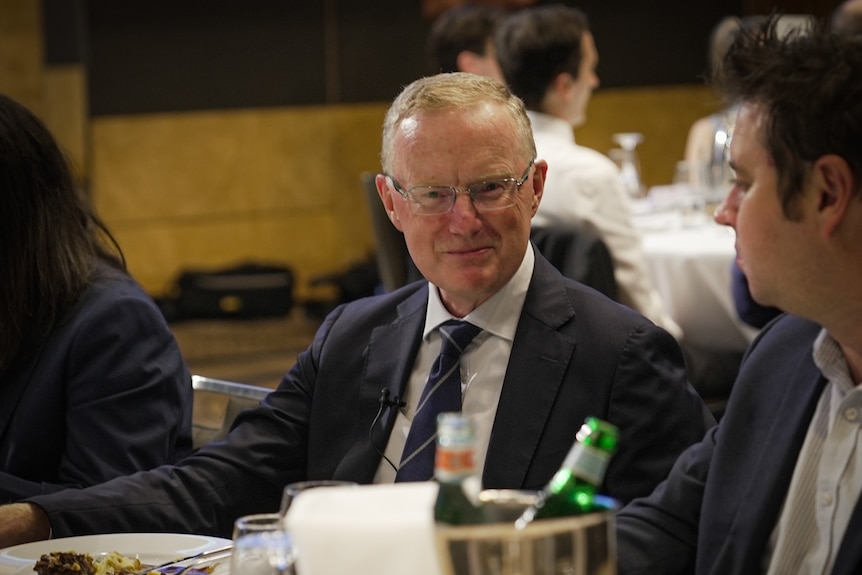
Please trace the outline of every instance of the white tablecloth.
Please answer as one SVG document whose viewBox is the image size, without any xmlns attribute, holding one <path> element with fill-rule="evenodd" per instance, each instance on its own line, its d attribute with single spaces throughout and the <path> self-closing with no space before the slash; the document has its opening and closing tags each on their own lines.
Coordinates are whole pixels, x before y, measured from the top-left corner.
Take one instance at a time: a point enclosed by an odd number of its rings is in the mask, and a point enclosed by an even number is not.
<svg viewBox="0 0 862 575">
<path fill-rule="evenodd" d="M 744 351 L 758 331 L 738 320 L 731 294 L 731 266 L 735 256 L 734 233 L 730 228 L 716 224 L 704 215 L 686 215 L 680 212 L 649 212 L 641 207 L 636 210 L 635 223 L 642 233 L 643 247 L 648 271 L 670 314 L 684 331 L 683 342 L 708 350 L 722 351 Z"/>
</svg>

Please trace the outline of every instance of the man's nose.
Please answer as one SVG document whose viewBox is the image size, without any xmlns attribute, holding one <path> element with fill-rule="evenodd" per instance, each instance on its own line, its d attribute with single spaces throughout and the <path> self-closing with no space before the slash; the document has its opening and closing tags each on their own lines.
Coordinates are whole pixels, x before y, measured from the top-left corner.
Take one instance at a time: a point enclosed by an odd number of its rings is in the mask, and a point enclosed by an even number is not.
<svg viewBox="0 0 862 575">
<path fill-rule="evenodd" d="M 717 224 L 734 227 L 738 205 L 735 189 L 732 188 L 717 207 L 714 213 L 714 219 Z"/>
<path fill-rule="evenodd" d="M 450 210 L 449 215 L 453 222 L 460 226 L 465 225 L 473 229 L 478 221 L 480 222 L 478 211 L 470 195 L 466 193 L 456 195 L 454 204 Z"/>
</svg>

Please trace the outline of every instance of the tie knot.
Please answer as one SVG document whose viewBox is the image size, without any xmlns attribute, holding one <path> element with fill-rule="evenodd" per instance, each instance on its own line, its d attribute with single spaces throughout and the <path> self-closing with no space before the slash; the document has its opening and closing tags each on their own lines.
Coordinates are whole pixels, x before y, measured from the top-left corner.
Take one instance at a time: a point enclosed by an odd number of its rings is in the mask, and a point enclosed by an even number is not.
<svg viewBox="0 0 862 575">
<path fill-rule="evenodd" d="M 459 356 L 463 351 L 482 329 L 466 321 L 454 320 L 449 320 L 439 327 L 442 339 L 441 354 L 446 355 Z"/>
</svg>

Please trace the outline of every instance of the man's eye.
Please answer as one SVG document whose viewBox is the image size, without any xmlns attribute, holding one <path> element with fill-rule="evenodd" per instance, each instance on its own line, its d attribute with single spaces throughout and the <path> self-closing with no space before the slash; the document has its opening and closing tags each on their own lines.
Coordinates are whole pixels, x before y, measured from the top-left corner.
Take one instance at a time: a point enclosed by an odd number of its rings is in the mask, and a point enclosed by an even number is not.
<svg viewBox="0 0 862 575">
<path fill-rule="evenodd" d="M 451 195 L 451 191 L 447 189 L 443 188 L 430 188 L 422 191 L 419 195 L 419 199 L 422 200 L 432 201 L 447 198 Z"/>
<path fill-rule="evenodd" d="M 491 181 L 489 182 L 483 182 L 471 186 L 471 190 L 475 196 L 475 194 L 481 194 L 485 195 L 497 193 L 504 191 L 505 189 L 504 185 L 500 182 L 496 181 Z"/>
<path fill-rule="evenodd" d="M 738 179 L 731 179 L 731 191 L 735 191 L 739 193 L 743 193 L 747 192 L 750 186 L 749 183 Z"/>
</svg>

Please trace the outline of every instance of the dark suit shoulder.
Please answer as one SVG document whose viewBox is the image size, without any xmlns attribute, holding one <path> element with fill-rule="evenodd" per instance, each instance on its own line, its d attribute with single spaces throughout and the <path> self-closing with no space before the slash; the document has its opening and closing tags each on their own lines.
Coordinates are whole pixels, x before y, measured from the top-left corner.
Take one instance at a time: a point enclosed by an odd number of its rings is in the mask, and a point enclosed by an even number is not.
<svg viewBox="0 0 862 575">
<path fill-rule="evenodd" d="M 330 313 L 324 321 L 324 325 L 327 330 L 341 331 L 370 330 L 377 326 L 391 323 L 397 321 L 401 317 L 425 310 L 427 303 L 427 288 L 428 284 L 424 279 L 402 287 L 389 293 L 362 298 L 340 305 Z"/>
<path fill-rule="evenodd" d="M 614 335 L 625 339 L 632 332 L 636 330 L 663 330 L 639 312 L 612 299 L 600 292 L 590 287 L 562 276 L 562 284 L 574 315 L 568 325 L 561 325 L 560 329 L 564 332 L 574 330 L 580 331 L 585 329 L 594 334 Z"/>
<path fill-rule="evenodd" d="M 115 308 L 118 305 L 136 304 L 145 308 L 161 317 L 161 313 L 153 300 L 132 277 L 118 270 L 110 270 L 105 273 L 99 273 L 81 295 L 73 308 L 66 315 L 70 318 L 77 318 L 90 312 Z"/>
<path fill-rule="evenodd" d="M 763 346 L 771 347 L 776 345 L 783 346 L 790 346 L 795 348 L 811 346 L 822 329 L 820 325 L 814 322 L 788 313 L 784 313 L 775 318 L 762 329 L 750 346 L 749 353 Z"/>
</svg>

